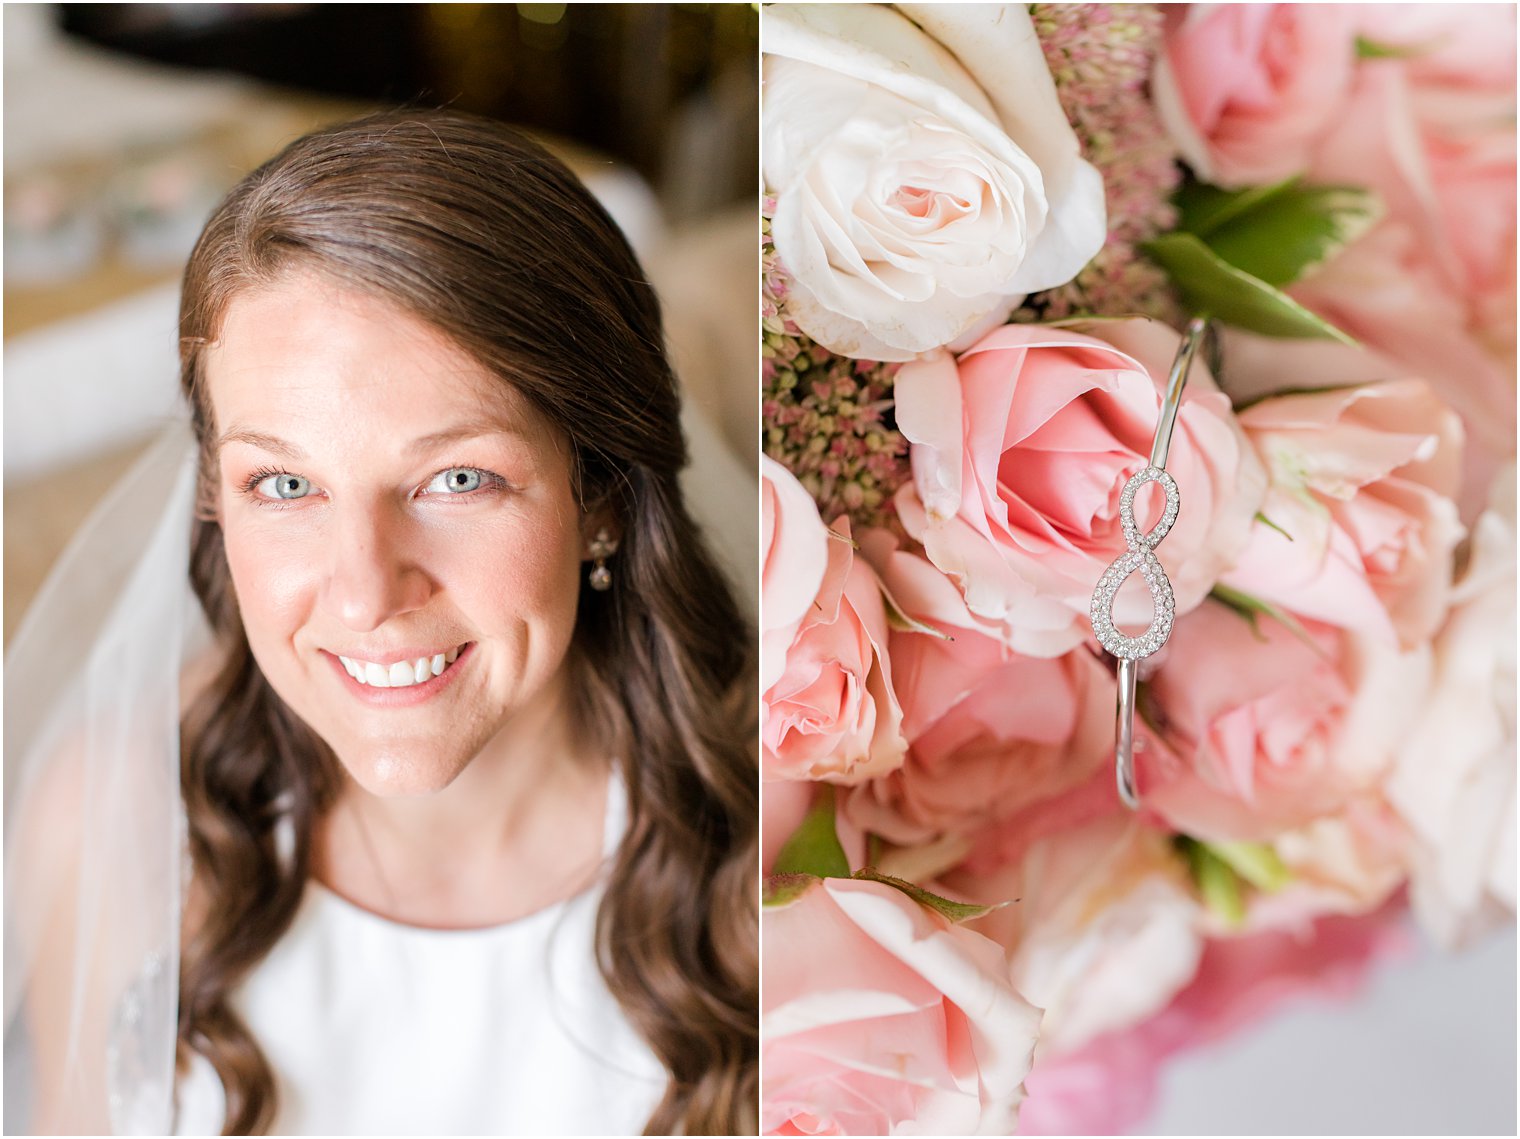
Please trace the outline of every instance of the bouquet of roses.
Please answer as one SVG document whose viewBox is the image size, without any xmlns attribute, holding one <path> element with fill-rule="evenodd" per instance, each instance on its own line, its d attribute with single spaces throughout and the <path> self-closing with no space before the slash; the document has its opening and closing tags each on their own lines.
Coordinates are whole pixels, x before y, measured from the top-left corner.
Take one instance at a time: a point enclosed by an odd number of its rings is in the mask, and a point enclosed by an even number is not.
<svg viewBox="0 0 1520 1139">
<path fill-rule="evenodd" d="M 765 836 L 763 1130 L 774 1133 L 1111 1133 L 1139 1121 L 1164 1057 L 1244 1023 L 1287 990 L 1343 988 L 1399 937 L 1407 908 L 1438 943 L 1454 947 L 1513 917 L 1515 905 L 1515 9 L 1510 6 L 898 5 L 772 5 L 763 10 L 764 417 L 762 658 Z M 1182 326 L 1205 315 L 1218 333 L 1192 368 L 1170 449 L 1182 510 L 1157 553 L 1172 586 L 1176 619 L 1168 643 L 1140 669 L 1135 747 L 1140 808 L 1128 810 L 1114 787 L 1116 667 L 1094 638 L 1088 603 L 1106 568 L 1127 551 L 1119 492 L 1147 460 Z M 1116 595 L 1112 618 L 1123 629 L 1145 627 L 1154 604 L 1136 575 Z"/>
</svg>

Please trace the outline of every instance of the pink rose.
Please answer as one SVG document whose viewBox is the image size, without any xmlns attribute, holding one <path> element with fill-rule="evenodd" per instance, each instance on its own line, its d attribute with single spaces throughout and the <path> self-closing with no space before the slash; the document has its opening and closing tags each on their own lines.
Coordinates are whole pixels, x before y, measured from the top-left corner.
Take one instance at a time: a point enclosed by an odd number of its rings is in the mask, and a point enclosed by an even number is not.
<svg viewBox="0 0 1520 1139">
<path fill-rule="evenodd" d="M 1183 156 L 1202 180 L 1227 187 L 1272 183 L 1301 172 L 1308 166 L 1312 147 L 1333 123 L 1345 98 L 1356 59 L 1354 14 L 1350 6 L 1319 4 L 1168 5 L 1165 42 L 1152 81 L 1157 109 Z"/>
<path fill-rule="evenodd" d="M 1345 389 L 1279 396 L 1255 404 L 1240 414 L 1241 424 L 1269 468 L 1271 484 L 1261 510 L 1270 524 L 1258 524 L 1236 567 L 1223 576 L 1224 584 L 1316 620 L 1358 631 L 1406 649 L 1427 641 L 1443 619 L 1448 602 L 1453 551 L 1464 533 L 1452 497 L 1459 482 L 1461 424 L 1423 381 L 1400 380 Z M 1315 384 L 1315 372 L 1298 372 L 1298 383 Z M 1339 358 L 1340 349 L 1329 345 L 1327 359 Z"/>
<path fill-rule="evenodd" d="M 767 691 L 782 675 L 789 650 L 804 619 L 810 614 L 829 563 L 830 536 L 810 495 L 790 471 L 766 455 L 761 457 L 761 512 L 762 578 L 760 688 Z"/>
<path fill-rule="evenodd" d="M 1461 946 L 1493 926 L 1513 921 L 1516 904 L 1516 560 L 1515 469 L 1513 463 L 1496 479 L 1490 504 L 1475 526 L 1469 561 L 1455 591 L 1454 606 L 1435 643 L 1435 684 L 1387 782 L 1387 796 L 1413 832 L 1411 902 L 1421 922 L 1443 946 Z"/>
<path fill-rule="evenodd" d="M 1209 603 L 1177 622 L 1163 661 L 1150 681 L 1151 715 L 1161 723 L 1164 746 L 1147 748 L 1139 758 L 1143 801 L 1178 831 L 1209 841 L 1269 841 L 1281 832 L 1344 809 L 1349 801 L 1376 788 L 1425 693 L 1429 664 L 1428 649 L 1401 654 L 1313 623 L 1307 623 L 1308 645 L 1275 619 L 1262 618 L 1254 631 L 1244 618 L 1219 603 Z"/>
<path fill-rule="evenodd" d="M 760 699 L 765 779 L 826 779 L 836 783 L 855 783 L 888 773 L 904 762 L 903 714 L 892 691 L 892 670 L 886 655 L 886 611 L 879 582 L 869 566 L 854 555 L 848 516 L 835 522 L 824 580 L 786 655 L 786 670 Z"/>
<path fill-rule="evenodd" d="M 1118 500 L 1127 477 L 1148 464 L 1165 382 L 1180 337 L 1156 321 L 1132 320 L 1095 325 L 1104 339 L 1062 329 L 1013 325 L 997 328 L 956 360 L 941 353 L 903 366 L 896 382 L 898 425 L 912 443 L 913 484 L 901 488 L 895 502 L 907 533 L 924 544 L 929 560 L 958 583 L 971 614 L 1004 625 L 1002 636 L 1013 650 L 1032 656 L 1059 656 L 1091 636 L 1087 607 L 1103 569 L 1125 551 Z M 1156 552 L 1172 582 L 1178 614 L 1197 606 L 1247 540 L 1264 485 L 1264 473 L 1236 423 L 1228 401 L 1196 361 L 1166 463 L 1182 495 L 1180 517 Z M 1143 627 L 1151 620 L 1151 598 L 1142 589 L 1121 592 L 1113 613 L 1124 627 Z M 1136 514 L 1142 527 L 1153 521 L 1142 494 Z"/>
<path fill-rule="evenodd" d="M 901 734 L 901 711 L 894 693 L 887 654 L 888 624 L 879 584 L 868 564 L 854 556 L 849 519 L 843 515 L 835 524 L 828 546 L 828 560 L 822 583 L 785 654 L 784 671 L 762 695 L 763 778 L 768 779 L 821 779 L 848 784 L 885 774 L 901 765 L 906 744 Z"/>
<path fill-rule="evenodd" d="M 966 833 L 1082 782 L 1112 751 L 1114 691 L 1112 680 L 1093 654 L 1082 648 L 1056 659 L 1014 655 L 991 628 L 971 614 L 955 585 L 923 558 L 897 549 L 891 536 L 879 532 L 861 541 L 888 591 L 909 618 L 934 632 L 895 629 L 891 635 L 894 687 L 903 708 L 903 727 L 910 746 L 903 768 L 856 788 L 846 804 L 853 823 L 896 844 L 923 843 L 949 833 Z"/>
<path fill-rule="evenodd" d="M 1011 1134 L 1041 1015 L 1013 989 L 1002 950 L 988 939 L 956 925 L 886 884 L 845 879 L 814 880 L 790 901 L 763 909 L 762 1130 L 768 1134 Z"/>
</svg>

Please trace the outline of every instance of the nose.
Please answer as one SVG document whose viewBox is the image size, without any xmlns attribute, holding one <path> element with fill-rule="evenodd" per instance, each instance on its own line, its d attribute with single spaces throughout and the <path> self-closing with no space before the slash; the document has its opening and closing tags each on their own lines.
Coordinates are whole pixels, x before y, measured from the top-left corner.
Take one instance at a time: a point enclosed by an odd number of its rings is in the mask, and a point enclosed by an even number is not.
<svg viewBox="0 0 1520 1139">
<path fill-rule="evenodd" d="M 322 604 L 348 628 L 356 632 L 372 632 L 393 617 L 425 607 L 435 588 L 416 556 L 417 544 L 404 515 L 378 503 L 364 507 L 354 504 L 342 513 L 332 534 L 331 560 L 323 590 Z"/>
</svg>

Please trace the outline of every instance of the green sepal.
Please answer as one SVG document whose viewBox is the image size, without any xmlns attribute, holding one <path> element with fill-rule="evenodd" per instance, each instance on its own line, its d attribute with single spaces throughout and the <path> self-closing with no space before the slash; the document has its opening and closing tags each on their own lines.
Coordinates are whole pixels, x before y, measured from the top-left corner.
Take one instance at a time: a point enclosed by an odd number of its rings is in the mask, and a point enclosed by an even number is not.
<svg viewBox="0 0 1520 1139">
<path fill-rule="evenodd" d="M 1254 516 L 1255 520 L 1259 522 L 1282 535 L 1287 540 L 1291 542 L 1294 540 L 1291 534 L 1282 527 L 1274 522 L 1262 512 L 1258 511 Z"/>
<path fill-rule="evenodd" d="M 778 876 L 807 875 L 818 877 L 850 877 L 850 868 L 836 831 L 834 787 L 821 783 L 813 804 L 797 829 L 782 847 L 773 866 L 773 874 Z"/>
<path fill-rule="evenodd" d="M 1180 211 L 1179 230 L 1196 236 L 1225 263 L 1270 286 L 1284 289 L 1363 234 L 1382 215 L 1378 200 L 1364 189 L 1332 186 L 1304 187 L 1296 177 L 1272 185 L 1231 192 L 1198 182 L 1185 185 L 1175 198 Z"/>
<path fill-rule="evenodd" d="M 1290 613 L 1271 603 L 1236 589 L 1217 583 L 1210 592 L 1210 597 L 1226 606 L 1247 620 L 1259 639 L 1265 639 L 1260 632 L 1258 617 L 1265 616 L 1280 623 L 1318 655 L 1324 656 L 1322 648 L 1309 634 L 1300 621 Z"/>
<path fill-rule="evenodd" d="M 935 911 L 955 924 L 980 917 L 1000 907 L 956 902 L 933 893 L 909 881 L 880 873 L 871 867 L 866 867 L 852 874 L 853 879 L 877 882 L 897 889 L 920 904 Z"/>
<path fill-rule="evenodd" d="M 1142 248 L 1167 274 L 1191 312 L 1265 336 L 1281 338 L 1326 339 L 1352 345 L 1356 343 L 1351 337 L 1269 284 L 1225 262 L 1199 238 L 1189 233 L 1169 233 L 1144 244 Z"/>
<path fill-rule="evenodd" d="M 823 880 L 814 874 L 776 874 L 768 877 L 763 882 L 762 897 L 762 906 L 767 907 L 783 907 L 797 901 L 812 885 Z"/>
<path fill-rule="evenodd" d="M 894 631 L 924 634 L 943 641 L 954 642 L 953 636 L 909 616 L 884 584 L 878 579 L 879 591 L 883 601 L 889 628 Z"/>
<path fill-rule="evenodd" d="M 1421 54 L 1421 49 L 1411 46 L 1400 46 L 1378 42 L 1363 36 L 1357 36 L 1355 43 L 1355 51 L 1357 59 L 1411 58 Z"/>
<path fill-rule="evenodd" d="M 1204 843 L 1211 853 L 1227 864 L 1237 875 L 1258 890 L 1267 893 L 1274 893 L 1282 889 L 1291 881 L 1292 875 L 1274 848 L 1267 844 L 1246 842 Z"/>
<path fill-rule="evenodd" d="M 1351 391 L 1368 386 L 1364 383 L 1340 384 L 1284 388 L 1264 393 L 1232 404 L 1233 410 L 1238 415 L 1260 404 L 1276 399 L 1304 395 L 1316 395 L 1335 392 Z"/>
<path fill-rule="evenodd" d="M 1246 907 L 1240 878 L 1228 864 L 1204 844 L 1180 834 L 1175 841 L 1179 850 L 1185 857 L 1190 875 L 1198 890 L 1205 906 L 1229 926 L 1237 928 L 1245 923 Z"/>
</svg>

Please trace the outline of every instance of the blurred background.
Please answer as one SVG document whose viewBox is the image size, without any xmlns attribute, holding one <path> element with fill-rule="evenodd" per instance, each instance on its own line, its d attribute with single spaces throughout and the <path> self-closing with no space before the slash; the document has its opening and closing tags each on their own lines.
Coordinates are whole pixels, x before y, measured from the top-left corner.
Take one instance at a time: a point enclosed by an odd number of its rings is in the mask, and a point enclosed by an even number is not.
<svg viewBox="0 0 1520 1139">
<path fill-rule="evenodd" d="M 755 594 L 756 524 L 758 225 L 754 209 L 758 147 L 757 14 L 749 4 L 9 4 L 4 7 L 4 312 L 5 638 L 8 644 L 32 596 L 77 526 L 177 406 L 177 285 L 184 260 L 216 201 L 247 172 L 307 130 L 380 108 L 438 105 L 488 115 L 526 127 L 568 161 L 624 228 L 665 302 L 668 340 L 687 394 L 688 431 L 695 456 L 693 507 L 751 602 Z"/>
</svg>

